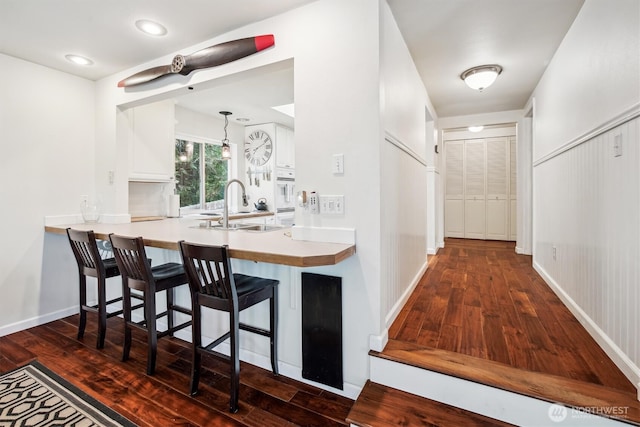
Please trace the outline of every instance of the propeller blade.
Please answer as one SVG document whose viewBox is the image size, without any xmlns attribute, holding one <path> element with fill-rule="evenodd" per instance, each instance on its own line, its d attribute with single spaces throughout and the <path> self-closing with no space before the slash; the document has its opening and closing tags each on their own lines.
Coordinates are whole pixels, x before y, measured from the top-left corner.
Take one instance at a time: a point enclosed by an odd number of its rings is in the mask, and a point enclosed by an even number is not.
<svg viewBox="0 0 640 427">
<path fill-rule="evenodd" d="M 158 78 L 171 73 L 171 65 L 164 65 L 155 67 L 139 72 L 124 79 L 118 82 L 118 87 L 128 87 L 144 83 Z"/>
<path fill-rule="evenodd" d="M 263 35 L 254 37 L 235 40 L 215 45 L 198 51 L 185 57 L 185 66 L 179 73 L 185 75 L 194 70 L 213 67 L 235 61 L 258 52 L 274 45 L 274 35 Z"/>
<path fill-rule="evenodd" d="M 268 48 L 274 45 L 274 36 L 270 34 L 229 41 L 202 49 L 188 56 L 176 55 L 173 60 L 171 65 L 159 66 L 142 71 L 124 79 L 118 83 L 118 87 L 128 87 L 148 82 L 168 74 L 173 74 L 178 73 L 182 75 L 186 75 L 195 70 L 213 67 L 235 61 Z"/>
</svg>

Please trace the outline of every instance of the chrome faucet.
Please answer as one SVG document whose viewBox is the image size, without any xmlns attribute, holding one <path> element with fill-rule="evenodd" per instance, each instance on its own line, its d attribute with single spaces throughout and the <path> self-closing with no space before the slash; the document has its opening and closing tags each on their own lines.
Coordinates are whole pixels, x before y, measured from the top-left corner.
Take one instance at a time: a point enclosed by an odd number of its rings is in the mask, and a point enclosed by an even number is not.
<svg viewBox="0 0 640 427">
<path fill-rule="evenodd" d="M 233 179 L 228 181 L 225 187 L 224 192 L 224 197 L 223 220 L 223 227 L 228 230 L 229 226 L 228 202 L 227 196 L 229 186 L 234 182 L 239 184 L 242 188 L 242 192 L 243 206 L 248 206 L 248 203 L 244 185 L 239 179 Z"/>
</svg>

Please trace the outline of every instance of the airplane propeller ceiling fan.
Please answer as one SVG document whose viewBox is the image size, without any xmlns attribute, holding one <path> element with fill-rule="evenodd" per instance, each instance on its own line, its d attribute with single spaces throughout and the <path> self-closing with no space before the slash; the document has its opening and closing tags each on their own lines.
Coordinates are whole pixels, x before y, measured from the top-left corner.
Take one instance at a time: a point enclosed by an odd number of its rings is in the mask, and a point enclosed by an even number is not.
<svg viewBox="0 0 640 427">
<path fill-rule="evenodd" d="M 187 75 L 195 70 L 213 67 L 228 63 L 248 56 L 270 47 L 274 45 L 274 35 L 262 35 L 253 37 L 234 40 L 215 45 L 199 50 L 192 54 L 184 56 L 179 54 L 174 57 L 170 65 L 157 66 L 134 74 L 118 82 L 118 87 L 129 87 L 139 85 L 162 77 L 167 75 L 176 74 Z"/>
</svg>

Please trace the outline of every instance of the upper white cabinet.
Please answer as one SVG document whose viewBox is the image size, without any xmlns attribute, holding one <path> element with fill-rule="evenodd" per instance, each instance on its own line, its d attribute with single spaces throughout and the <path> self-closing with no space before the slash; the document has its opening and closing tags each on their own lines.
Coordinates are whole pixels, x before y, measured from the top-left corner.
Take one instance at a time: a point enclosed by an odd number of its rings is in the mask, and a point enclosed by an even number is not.
<svg viewBox="0 0 640 427">
<path fill-rule="evenodd" d="M 276 128 L 276 167 L 289 168 L 295 168 L 295 154 L 294 133 L 291 129 L 277 125 Z"/>
<path fill-rule="evenodd" d="M 175 105 L 173 101 L 167 100 L 129 109 L 127 115 L 129 122 L 129 181 L 148 181 L 167 182 L 174 180 L 175 170 L 174 160 L 175 144 Z"/>
</svg>

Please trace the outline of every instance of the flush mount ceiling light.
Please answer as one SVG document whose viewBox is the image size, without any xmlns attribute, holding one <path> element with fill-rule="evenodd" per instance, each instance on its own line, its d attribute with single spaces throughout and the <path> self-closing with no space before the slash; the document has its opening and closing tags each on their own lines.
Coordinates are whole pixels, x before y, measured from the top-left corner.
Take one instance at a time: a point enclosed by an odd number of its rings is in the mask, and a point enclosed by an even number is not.
<svg viewBox="0 0 640 427">
<path fill-rule="evenodd" d="M 502 67 L 499 65 L 484 65 L 471 68 L 463 72 L 460 77 L 470 88 L 481 91 L 493 84 L 497 77 L 502 71 Z"/>
<path fill-rule="evenodd" d="M 93 61 L 85 57 L 77 55 L 72 54 L 68 54 L 64 56 L 67 60 L 77 65 L 81 65 L 85 66 L 92 65 Z"/>
<path fill-rule="evenodd" d="M 147 20 L 139 20 L 135 22 L 135 26 L 142 32 L 149 35 L 156 36 L 163 36 L 167 34 L 167 29 L 160 24 L 153 21 Z"/>
<path fill-rule="evenodd" d="M 225 120 L 224 129 L 224 138 L 222 141 L 222 160 L 231 160 L 231 152 L 229 142 L 227 135 L 228 117 L 232 113 L 228 111 L 220 111 L 219 114 L 223 115 Z"/>
</svg>

